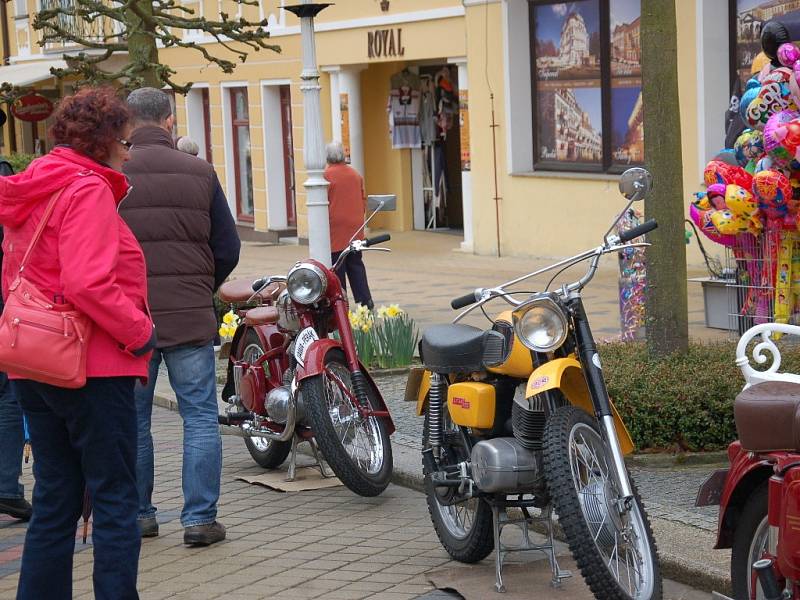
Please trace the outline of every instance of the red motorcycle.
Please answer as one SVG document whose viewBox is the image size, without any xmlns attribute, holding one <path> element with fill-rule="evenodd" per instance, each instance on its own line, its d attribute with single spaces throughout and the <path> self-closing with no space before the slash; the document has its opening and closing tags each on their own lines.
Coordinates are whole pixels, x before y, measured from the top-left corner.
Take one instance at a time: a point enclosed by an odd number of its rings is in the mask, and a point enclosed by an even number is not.
<svg viewBox="0 0 800 600">
<path fill-rule="evenodd" d="M 800 600 L 800 376 L 780 372 L 780 351 L 770 336 L 774 333 L 800 335 L 800 327 L 782 324 L 762 324 L 749 329 L 740 340 L 737 347 L 737 365 L 743 370 L 747 384 L 735 400 L 734 411 L 739 439 L 728 447 L 730 468 L 717 471 L 701 486 L 696 502 L 697 506 L 720 505 L 716 548 L 732 548 L 731 577 L 735 600 Z M 750 366 L 747 352 L 748 344 L 756 342 L 752 355 L 756 363 L 763 365 L 771 357 L 771 365 L 765 370 L 757 371 Z"/>
<path fill-rule="evenodd" d="M 313 259 L 299 262 L 284 276 L 268 276 L 253 282 L 238 280 L 225 283 L 218 292 L 222 301 L 237 306 L 244 323 L 237 328 L 231 344 L 227 381 L 222 394 L 231 407 L 219 419 L 223 432 L 243 437 L 254 460 L 263 468 L 277 468 L 290 456 L 289 480 L 295 477 L 297 444 L 308 441 L 323 475 L 328 475 L 322 460 L 326 461 L 335 474 L 350 489 L 361 496 L 377 496 L 388 486 L 392 470 L 392 451 L 389 437 L 395 429 L 386 404 L 366 368 L 359 360 L 349 320 L 347 297 L 334 270 L 352 252 L 389 249 L 372 247 L 391 238 L 387 234 L 365 240 L 352 240 L 331 269 Z M 384 206 L 381 202 L 364 225 Z"/>
</svg>

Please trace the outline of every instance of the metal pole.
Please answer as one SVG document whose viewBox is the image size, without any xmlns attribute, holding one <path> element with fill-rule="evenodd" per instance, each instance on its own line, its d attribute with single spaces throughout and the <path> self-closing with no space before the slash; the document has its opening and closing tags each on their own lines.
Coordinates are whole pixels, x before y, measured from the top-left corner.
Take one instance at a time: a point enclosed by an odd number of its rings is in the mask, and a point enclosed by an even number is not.
<svg viewBox="0 0 800 600">
<path fill-rule="evenodd" d="M 321 115 L 319 72 L 317 66 L 314 36 L 314 17 L 329 4 L 325 3 L 313 3 L 308 0 L 304 0 L 302 4 L 283 7 L 300 17 L 303 69 L 301 74 L 304 110 L 304 162 L 308 177 L 305 182 L 308 223 L 308 235 L 310 256 L 326 265 L 331 266 L 330 232 L 327 189 L 328 183 L 323 176 L 325 166 L 324 143 Z"/>
</svg>

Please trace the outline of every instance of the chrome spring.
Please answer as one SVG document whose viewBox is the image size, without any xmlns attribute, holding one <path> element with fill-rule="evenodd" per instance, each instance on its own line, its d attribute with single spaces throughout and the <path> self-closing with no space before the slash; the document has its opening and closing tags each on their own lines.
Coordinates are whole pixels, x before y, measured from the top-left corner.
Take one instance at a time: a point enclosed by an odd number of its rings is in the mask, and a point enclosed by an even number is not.
<svg viewBox="0 0 800 600">
<path fill-rule="evenodd" d="M 441 448 L 443 441 L 443 415 L 442 415 L 444 395 L 446 388 L 446 384 L 443 376 L 434 372 L 431 376 L 431 385 L 429 393 L 428 418 L 429 428 L 429 437 L 430 443 L 434 456 L 439 457 Z"/>
</svg>

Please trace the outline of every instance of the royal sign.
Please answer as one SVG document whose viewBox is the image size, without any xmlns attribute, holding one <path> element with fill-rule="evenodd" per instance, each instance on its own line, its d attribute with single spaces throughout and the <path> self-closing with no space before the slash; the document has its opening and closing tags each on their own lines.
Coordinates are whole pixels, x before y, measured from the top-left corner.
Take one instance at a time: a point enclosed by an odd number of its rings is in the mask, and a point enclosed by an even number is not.
<svg viewBox="0 0 800 600">
<path fill-rule="evenodd" d="M 406 51 L 402 43 L 402 28 L 386 29 L 371 31 L 367 33 L 367 48 L 368 58 L 402 57 Z"/>
<path fill-rule="evenodd" d="M 49 117 L 53 111 L 53 105 L 51 101 L 40 94 L 32 93 L 19 98 L 12 104 L 11 111 L 15 118 L 25 121 L 34 122 L 43 120 Z"/>
</svg>

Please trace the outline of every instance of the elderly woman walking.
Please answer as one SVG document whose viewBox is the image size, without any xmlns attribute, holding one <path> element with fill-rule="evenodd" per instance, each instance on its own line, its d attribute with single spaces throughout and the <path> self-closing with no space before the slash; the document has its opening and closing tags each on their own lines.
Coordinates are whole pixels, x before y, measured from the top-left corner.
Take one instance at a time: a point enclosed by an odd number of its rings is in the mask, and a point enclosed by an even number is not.
<svg viewBox="0 0 800 600">
<path fill-rule="evenodd" d="M 5 228 L 2 286 L 4 298 L 50 200 L 56 196 L 55 207 L 25 267 L 26 278 L 55 302 L 69 302 L 91 319 L 93 326 L 87 349 L 87 385 L 77 389 L 61 388 L 9 375 L 28 421 L 34 457 L 33 515 L 26 535 L 17 594 L 18 600 L 62 600 L 72 598 L 72 573 L 76 526 L 81 513 L 85 487 L 93 501 L 94 595 L 101 600 L 137 600 L 136 584 L 140 543 L 137 525 L 136 453 L 137 437 L 134 380 L 147 376 L 148 352 L 156 344 L 153 326 L 147 312 L 146 270 L 142 250 L 116 209 L 129 190 L 127 179 L 120 171 L 128 156 L 129 115 L 124 103 L 111 88 L 85 89 L 60 101 L 50 132 L 57 147 L 18 175 L 0 179 L 0 222 Z"/>
<path fill-rule="evenodd" d="M 330 239 L 333 263 L 335 263 L 342 251 L 346 249 L 352 237 L 364 222 L 367 204 L 363 177 L 345 162 L 345 155 L 342 143 L 335 140 L 326 146 L 326 157 L 328 165 L 324 172 L 324 177 L 329 183 L 328 191 L 329 209 Z M 373 309 L 373 302 L 368 283 L 366 271 L 361 252 L 353 252 L 348 254 L 343 263 L 336 271 L 342 285 L 343 290 L 346 294 L 346 277 L 350 283 L 355 302 Z M 356 239 L 364 239 L 363 230 Z"/>
</svg>

